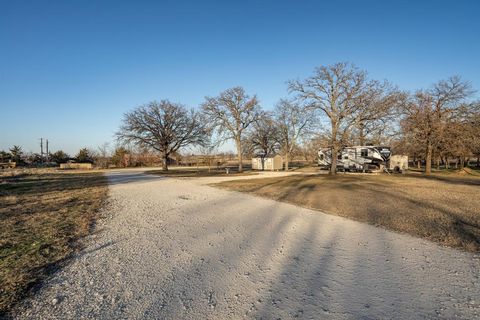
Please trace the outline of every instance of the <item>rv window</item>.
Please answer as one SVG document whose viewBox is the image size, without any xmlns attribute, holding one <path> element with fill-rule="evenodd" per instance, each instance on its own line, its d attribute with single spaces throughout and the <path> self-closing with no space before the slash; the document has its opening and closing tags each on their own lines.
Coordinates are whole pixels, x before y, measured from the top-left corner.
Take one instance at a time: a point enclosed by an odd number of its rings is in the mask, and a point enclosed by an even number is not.
<svg viewBox="0 0 480 320">
<path fill-rule="evenodd" d="M 367 157 L 368 155 L 368 149 L 361 149 L 361 157 Z"/>
<path fill-rule="evenodd" d="M 342 159 L 342 155 L 340 152 L 337 157 L 337 159 L 341 160 Z"/>
<path fill-rule="evenodd" d="M 324 156 L 325 155 L 321 154 L 319 155 L 319 159 L 323 161 L 324 160 Z"/>
</svg>

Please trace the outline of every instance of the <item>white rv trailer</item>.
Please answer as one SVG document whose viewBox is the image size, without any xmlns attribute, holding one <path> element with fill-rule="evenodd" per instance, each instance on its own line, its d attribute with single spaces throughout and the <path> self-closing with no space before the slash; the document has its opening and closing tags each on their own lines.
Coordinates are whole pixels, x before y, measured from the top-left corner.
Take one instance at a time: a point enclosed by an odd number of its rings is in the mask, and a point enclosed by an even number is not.
<svg viewBox="0 0 480 320">
<path fill-rule="evenodd" d="M 350 147 L 346 147 L 342 148 L 338 155 L 337 162 L 337 169 L 340 170 L 357 172 L 360 171 L 365 172 L 380 171 L 385 168 L 389 160 L 391 153 L 390 147 L 380 146 L 354 146 Z M 331 148 L 321 148 L 318 152 L 318 166 L 324 169 L 329 169 L 331 165 L 332 152 Z"/>
</svg>

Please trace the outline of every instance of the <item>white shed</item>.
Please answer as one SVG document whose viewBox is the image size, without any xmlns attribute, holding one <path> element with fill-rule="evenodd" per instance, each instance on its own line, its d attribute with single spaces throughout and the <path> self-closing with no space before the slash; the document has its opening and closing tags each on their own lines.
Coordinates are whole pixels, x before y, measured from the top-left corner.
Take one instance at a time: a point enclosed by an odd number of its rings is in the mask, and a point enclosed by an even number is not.
<svg viewBox="0 0 480 320">
<path fill-rule="evenodd" d="M 283 160 L 281 156 L 279 155 L 275 155 L 277 156 L 269 157 L 260 157 L 252 158 L 252 170 L 268 170 L 273 171 L 282 170 L 283 168 Z"/>
<path fill-rule="evenodd" d="M 387 164 L 387 169 L 394 172 L 404 172 L 408 170 L 408 156 L 406 155 L 392 155 L 389 160 Z"/>
</svg>

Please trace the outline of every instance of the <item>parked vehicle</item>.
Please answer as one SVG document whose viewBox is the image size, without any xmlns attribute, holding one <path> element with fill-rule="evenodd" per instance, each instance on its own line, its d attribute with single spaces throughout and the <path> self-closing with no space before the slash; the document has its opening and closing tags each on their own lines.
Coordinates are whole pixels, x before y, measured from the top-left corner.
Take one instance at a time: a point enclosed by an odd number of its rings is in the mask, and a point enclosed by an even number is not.
<svg viewBox="0 0 480 320">
<path fill-rule="evenodd" d="M 357 172 L 366 172 L 381 171 L 385 169 L 390 158 L 391 152 L 390 147 L 382 146 L 354 146 L 350 147 L 346 147 L 342 148 L 338 155 L 337 162 L 337 170 Z M 332 152 L 331 148 L 321 148 L 318 152 L 318 164 L 320 168 L 329 169 L 331 165 L 332 157 Z"/>
</svg>

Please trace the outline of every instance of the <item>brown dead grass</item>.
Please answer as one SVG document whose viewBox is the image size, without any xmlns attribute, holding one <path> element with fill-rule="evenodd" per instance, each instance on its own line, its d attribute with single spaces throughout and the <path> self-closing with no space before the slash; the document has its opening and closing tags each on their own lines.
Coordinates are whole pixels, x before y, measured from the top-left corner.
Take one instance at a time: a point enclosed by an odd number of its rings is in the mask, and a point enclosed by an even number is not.
<svg viewBox="0 0 480 320">
<path fill-rule="evenodd" d="M 103 203 L 107 196 L 107 187 L 106 178 L 100 173 L 85 173 L 71 172 L 57 173 L 39 171 L 35 174 L 24 174 L 0 178 L 0 316 L 8 311 L 14 303 L 27 293 L 30 288 L 44 278 L 62 262 L 70 256 L 78 246 L 76 240 L 88 234 L 91 228 L 96 213 Z"/>
<path fill-rule="evenodd" d="M 480 179 L 475 177 L 449 176 L 393 175 L 346 175 L 340 174 L 335 177 L 324 175 L 307 175 L 245 180 L 228 181 L 214 185 L 222 188 L 251 193 L 261 196 L 298 205 L 336 215 L 376 225 L 432 240 L 448 246 L 460 248 L 473 252 L 480 252 Z"/>
</svg>

